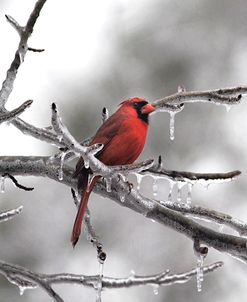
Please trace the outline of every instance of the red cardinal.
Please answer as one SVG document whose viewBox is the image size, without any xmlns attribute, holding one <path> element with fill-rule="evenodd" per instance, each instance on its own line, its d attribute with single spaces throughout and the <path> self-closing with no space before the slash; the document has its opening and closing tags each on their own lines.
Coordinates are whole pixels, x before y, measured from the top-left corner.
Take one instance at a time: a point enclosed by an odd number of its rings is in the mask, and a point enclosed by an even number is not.
<svg viewBox="0 0 247 302">
<path fill-rule="evenodd" d="M 99 143 L 104 145 L 103 149 L 95 156 L 106 165 L 120 165 L 131 164 L 138 158 L 144 147 L 148 129 L 148 115 L 156 109 L 153 106 L 143 99 L 135 97 L 122 102 L 120 107 L 98 130 L 90 144 L 94 144 Z M 100 176 L 95 177 L 91 183 L 89 188 L 87 188 L 88 182 L 88 175 L 93 171 L 84 167 L 84 162 L 82 158 L 80 158 L 76 166 L 76 170 L 73 176 L 78 177 L 78 189 L 82 194 L 80 204 L 74 224 L 71 239 L 72 245 L 75 246 L 79 238 L 81 231 L 81 227 L 83 219 L 87 206 L 89 197 L 92 190 Z"/>
</svg>

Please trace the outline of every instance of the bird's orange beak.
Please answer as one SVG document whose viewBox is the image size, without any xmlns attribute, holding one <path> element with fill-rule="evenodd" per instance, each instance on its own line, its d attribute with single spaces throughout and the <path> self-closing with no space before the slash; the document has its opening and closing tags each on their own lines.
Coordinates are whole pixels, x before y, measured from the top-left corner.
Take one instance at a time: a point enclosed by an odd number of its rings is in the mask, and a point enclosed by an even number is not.
<svg viewBox="0 0 247 302">
<path fill-rule="evenodd" d="M 155 111 L 155 107 L 150 104 L 148 104 L 144 106 L 141 108 L 141 113 L 144 114 L 149 114 L 154 111 Z"/>
</svg>

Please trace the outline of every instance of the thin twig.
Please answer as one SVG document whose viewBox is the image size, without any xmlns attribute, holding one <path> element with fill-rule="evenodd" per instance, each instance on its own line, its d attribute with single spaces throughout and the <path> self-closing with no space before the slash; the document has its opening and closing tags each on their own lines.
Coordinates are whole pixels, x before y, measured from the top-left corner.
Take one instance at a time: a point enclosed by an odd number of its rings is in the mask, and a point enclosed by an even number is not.
<svg viewBox="0 0 247 302">
<path fill-rule="evenodd" d="M 12 180 L 12 181 L 15 185 L 16 187 L 25 191 L 31 191 L 35 189 L 32 187 L 27 187 L 22 185 L 18 183 L 17 179 L 15 177 L 8 173 L 5 173 L 1 176 L 3 177 L 7 177 Z"/>
<path fill-rule="evenodd" d="M 3 212 L 0 213 L 0 222 L 3 222 L 11 219 L 17 215 L 20 214 L 23 209 L 23 206 L 19 206 L 18 208 L 10 210 Z"/>
<path fill-rule="evenodd" d="M 43 52 L 46 50 L 44 49 L 40 49 L 29 47 L 28 46 L 28 51 L 36 52 L 41 53 L 39 52 Z"/>
<path fill-rule="evenodd" d="M 28 100 L 21 105 L 15 109 L 11 111 L 8 111 L 5 113 L 0 114 L 0 123 L 12 120 L 14 118 L 15 118 L 21 114 L 28 108 L 30 107 L 33 101 L 32 100 Z"/>
<path fill-rule="evenodd" d="M 97 284 L 99 276 L 95 275 L 90 276 L 65 273 L 57 274 L 43 274 L 35 273 L 23 267 L 12 264 L 7 263 L 0 261 L 0 272 L 4 275 L 9 274 L 13 276 L 17 275 L 20 278 L 31 281 L 33 285 L 37 284 L 44 288 L 48 293 L 48 287 L 50 296 L 52 296 L 51 285 L 58 284 L 76 284 L 94 288 Z M 103 276 L 102 281 L 102 285 L 103 289 L 123 288 L 134 287 L 134 286 L 155 285 L 161 286 L 166 285 L 170 285 L 178 283 L 184 283 L 190 280 L 190 278 L 196 275 L 196 269 L 191 270 L 183 273 L 175 274 L 170 274 L 168 269 L 163 272 L 154 275 L 146 276 L 139 276 L 132 274 L 126 278 L 115 278 Z M 207 274 L 213 272 L 223 266 L 223 262 L 217 262 L 210 265 L 204 266 L 203 269 L 204 274 Z M 64 301 L 62 300 L 54 300 L 57 301 Z"/>
<path fill-rule="evenodd" d="M 0 105 L 2 109 L 5 105 L 13 89 L 13 85 L 19 68 L 24 59 L 28 48 L 27 43 L 29 38 L 33 32 L 33 28 L 36 22 L 40 12 L 42 8 L 46 1 L 47 0 L 38 0 L 29 18 L 25 27 L 24 28 L 20 27 L 18 23 L 11 16 L 5 16 L 10 23 L 16 29 L 20 36 L 20 40 L 18 48 L 15 54 L 14 60 L 13 60 L 9 69 L 8 69 L 6 77 L 2 85 L 2 89 L 0 91 Z"/>
<path fill-rule="evenodd" d="M 242 96 L 242 94 L 247 94 L 247 86 L 240 86 L 238 87 L 212 90 L 202 91 L 180 91 L 174 94 L 154 101 L 151 105 L 155 106 L 157 111 L 162 110 L 165 105 L 169 104 L 182 104 L 192 102 L 208 102 L 216 104 L 225 105 L 230 105 L 239 104 Z"/>
<path fill-rule="evenodd" d="M 214 222 L 221 225 L 225 225 L 233 229 L 239 233 L 239 235 L 243 236 L 247 236 L 247 223 L 244 222 L 236 219 L 231 216 L 231 215 L 223 213 L 213 210 L 205 208 L 200 206 L 194 205 L 190 205 L 182 203 L 164 201 L 159 202 L 164 206 L 170 209 L 180 212 L 186 216 L 188 217 L 205 220 L 210 222 Z"/>
<path fill-rule="evenodd" d="M 195 183 L 199 182 L 203 183 L 205 181 L 209 181 L 212 183 L 222 183 L 231 181 L 237 178 L 241 173 L 241 171 L 237 170 L 224 173 L 198 173 L 194 172 L 182 171 L 168 170 L 163 168 L 158 164 L 157 164 L 141 172 L 141 174 L 146 174 L 163 177 L 178 182 L 184 182 Z"/>
</svg>

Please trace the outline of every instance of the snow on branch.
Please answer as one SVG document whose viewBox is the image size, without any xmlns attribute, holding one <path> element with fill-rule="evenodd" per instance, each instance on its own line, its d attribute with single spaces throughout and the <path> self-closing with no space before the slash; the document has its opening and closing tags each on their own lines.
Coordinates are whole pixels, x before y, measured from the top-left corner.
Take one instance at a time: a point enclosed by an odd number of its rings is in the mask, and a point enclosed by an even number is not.
<svg viewBox="0 0 247 302">
<path fill-rule="evenodd" d="M 4 275 L 10 282 L 19 287 L 21 295 L 27 289 L 33 289 L 39 286 L 45 290 L 49 296 L 50 296 L 56 301 L 60 302 L 65 301 L 52 289 L 52 285 L 59 284 L 76 284 L 87 287 L 96 288 L 98 283 L 99 275 L 94 275 L 90 276 L 65 273 L 57 274 L 45 274 L 35 273 L 23 267 L 0 261 L 0 273 Z M 132 273 L 126 278 L 116 278 L 104 276 L 102 279 L 102 289 L 125 288 L 137 286 L 141 286 L 150 285 L 157 290 L 159 286 L 170 285 L 178 283 L 187 283 L 191 278 L 197 274 L 196 268 L 191 270 L 183 273 L 171 274 L 169 270 L 154 275 L 146 276 L 138 276 Z M 203 273 L 206 274 L 213 272 L 223 266 L 223 262 L 217 262 L 210 265 L 204 266 L 202 268 Z"/>
</svg>

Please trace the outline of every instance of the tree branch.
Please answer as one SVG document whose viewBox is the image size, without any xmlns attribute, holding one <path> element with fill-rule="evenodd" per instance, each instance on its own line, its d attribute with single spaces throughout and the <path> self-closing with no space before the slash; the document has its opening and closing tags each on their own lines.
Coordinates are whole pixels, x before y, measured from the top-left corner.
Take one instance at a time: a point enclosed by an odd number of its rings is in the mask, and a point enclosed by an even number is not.
<svg viewBox="0 0 247 302">
<path fill-rule="evenodd" d="M 3 222 L 11 219 L 17 215 L 20 214 L 23 209 L 23 206 L 19 206 L 18 208 L 10 210 L 3 212 L 0 213 L 0 222 Z"/>
<path fill-rule="evenodd" d="M 244 262 L 247 262 L 247 239 L 214 231 L 197 223 L 177 212 L 159 204 L 157 201 L 150 199 L 144 197 L 134 190 L 129 191 L 129 185 L 115 176 L 112 180 L 112 191 L 107 193 L 105 185 L 101 182 L 97 184 L 94 190 L 97 193 L 113 200 L 122 206 L 127 207 L 145 216 L 173 229 L 185 235 L 194 242 L 194 238 L 199 238 L 201 242 L 218 250 L 218 251 L 227 253 L 236 258 Z M 28 175 L 47 177 L 69 186 L 75 189 L 77 188 L 77 181 L 72 177 L 74 170 L 66 165 L 65 164 L 63 170 L 64 176 L 62 180 L 58 180 L 58 175 L 59 165 L 49 161 L 49 157 L 13 157 L 0 157 L 0 174 L 7 173 L 14 175 L 30 176 Z M 121 200 L 119 192 L 125 196 L 124 202 Z"/>
<path fill-rule="evenodd" d="M 40 12 L 42 8 L 46 1 L 47 0 L 38 0 L 27 22 L 26 26 L 22 28 L 14 18 L 6 15 L 7 19 L 10 23 L 17 31 L 20 36 L 20 40 L 18 48 L 15 54 L 14 60 L 13 60 L 9 69 L 8 69 L 6 77 L 2 85 L 2 89 L 0 91 L 0 107 L 3 109 L 13 89 L 13 85 L 19 68 L 25 57 L 26 53 L 28 49 L 27 42 L 33 31 L 33 28 L 36 22 Z"/>
<path fill-rule="evenodd" d="M 53 291 L 51 286 L 55 284 L 78 284 L 87 287 L 96 288 L 99 277 L 98 275 L 94 275 L 90 276 L 65 273 L 57 274 L 43 274 L 35 273 L 27 269 L 20 266 L 0 261 L 0 272 L 9 280 L 8 276 L 15 278 L 13 283 L 24 288 L 35 288 L 35 285 L 39 285 L 56 301 L 63 301 L 61 297 Z M 146 276 L 138 276 L 132 273 L 128 278 L 113 278 L 104 276 L 102 279 L 102 289 L 124 288 L 148 285 L 158 286 L 169 285 L 188 282 L 191 278 L 197 274 L 196 269 L 191 270 L 183 273 L 175 274 L 170 274 L 169 270 L 154 275 Z M 206 274 L 210 273 L 222 267 L 223 262 L 217 262 L 203 267 L 203 273 Z"/>
<path fill-rule="evenodd" d="M 227 226 L 233 229 L 238 232 L 240 236 L 247 236 L 247 224 L 244 222 L 234 218 L 231 215 L 219 212 L 199 206 L 195 205 L 194 206 L 182 203 L 173 202 L 167 201 L 160 201 L 161 205 L 181 213 L 188 217 L 204 220 L 205 221 L 214 222 L 218 224 Z"/>
<path fill-rule="evenodd" d="M 222 183 L 231 181 L 236 179 L 241 173 L 241 171 L 237 170 L 224 173 L 198 173 L 194 172 L 182 171 L 168 170 L 163 168 L 158 164 L 156 164 L 149 168 L 142 171 L 141 174 L 145 175 L 146 174 L 155 176 L 153 177 L 157 177 L 157 176 L 169 179 L 173 181 L 180 182 L 185 182 L 194 184 L 198 182 L 203 184 L 208 181 L 211 183 Z"/>
<path fill-rule="evenodd" d="M 9 121 L 23 113 L 26 109 L 30 107 L 33 101 L 32 100 L 28 100 L 21 105 L 15 109 L 11 111 L 1 114 L 0 115 L 0 125 L 3 122 Z"/>
<path fill-rule="evenodd" d="M 194 102 L 210 102 L 219 105 L 230 105 L 239 104 L 242 96 L 242 94 L 247 94 L 247 86 L 240 86 L 236 87 L 212 90 L 202 91 L 189 91 L 189 92 L 182 90 L 174 94 L 154 101 L 151 105 L 155 106 L 157 111 L 162 110 L 167 104 L 171 104 L 175 105 Z"/>
</svg>

